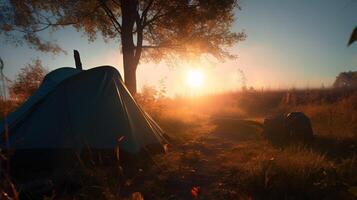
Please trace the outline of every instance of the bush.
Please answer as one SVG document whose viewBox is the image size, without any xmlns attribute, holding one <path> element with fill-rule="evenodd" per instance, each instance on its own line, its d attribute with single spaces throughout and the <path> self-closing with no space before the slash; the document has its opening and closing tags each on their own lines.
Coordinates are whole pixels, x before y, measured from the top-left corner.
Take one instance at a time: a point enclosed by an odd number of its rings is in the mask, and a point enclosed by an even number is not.
<svg viewBox="0 0 357 200">
<path fill-rule="evenodd" d="M 28 64 L 23 68 L 21 70 L 17 75 L 15 80 L 10 84 L 9 89 L 10 94 L 12 99 L 19 102 L 23 102 L 37 90 L 41 83 L 44 77 L 47 72 L 43 66 L 41 61 L 38 59 L 36 59 L 31 62 L 33 63 Z"/>
</svg>

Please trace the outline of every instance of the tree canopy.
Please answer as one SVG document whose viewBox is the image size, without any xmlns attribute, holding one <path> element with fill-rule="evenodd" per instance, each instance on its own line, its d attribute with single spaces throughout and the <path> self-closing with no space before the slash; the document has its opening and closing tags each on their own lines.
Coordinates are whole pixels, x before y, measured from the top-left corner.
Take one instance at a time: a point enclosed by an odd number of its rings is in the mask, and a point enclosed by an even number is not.
<svg viewBox="0 0 357 200">
<path fill-rule="evenodd" d="M 62 51 L 59 45 L 42 39 L 37 32 L 47 29 L 55 30 L 67 26 L 71 26 L 85 33 L 89 41 L 93 41 L 100 35 L 107 41 L 116 40 L 120 42 L 123 56 L 124 75 L 127 86 L 132 92 L 136 92 L 136 78 L 135 73 L 141 57 L 143 57 L 157 61 L 170 57 L 189 59 L 203 55 L 211 55 L 219 59 L 231 58 L 235 56 L 227 48 L 244 39 L 246 35 L 242 32 L 232 32 L 231 27 L 235 19 L 234 12 L 239 7 L 236 0 L 114 0 L 13 0 L 8 0 L 0 6 L 0 26 L 2 34 L 6 36 L 7 40 L 17 43 L 25 40 L 30 46 L 40 51 L 58 53 Z"/>
<path fill-rule="evenodd" d="M 343 72 L 339 73 L 339 74 L 336 78 L 333 84 L 333 87 L 338 88 L 356 88 L 357 86 L 357 71 L 349 71 L 347 72 Z"/>
</svg>

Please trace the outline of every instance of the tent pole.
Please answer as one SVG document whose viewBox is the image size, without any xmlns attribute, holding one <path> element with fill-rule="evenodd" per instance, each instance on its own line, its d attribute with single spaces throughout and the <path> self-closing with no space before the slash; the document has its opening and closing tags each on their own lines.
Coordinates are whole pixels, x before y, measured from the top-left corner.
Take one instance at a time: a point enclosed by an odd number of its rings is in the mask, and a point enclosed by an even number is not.
<svg viewBox="0 0 357 200">
<path fill-rule="evenodd" d="M 74 57 L 76 69 L 78 69 L 82 70 L 82 65 L 79 52 L 77 50 L 73 50 L 74 52 Z"/>
</svg>

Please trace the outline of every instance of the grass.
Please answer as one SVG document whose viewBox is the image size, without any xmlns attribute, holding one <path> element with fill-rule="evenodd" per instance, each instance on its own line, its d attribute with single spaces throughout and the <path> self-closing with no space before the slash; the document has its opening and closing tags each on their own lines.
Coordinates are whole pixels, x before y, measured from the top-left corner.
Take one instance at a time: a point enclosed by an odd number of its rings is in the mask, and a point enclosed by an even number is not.
<svg viewBox="0 0 357 200">
<path fill-rule="evenodd" d="M 139 101 L 143 106 L 158 122 L 172 140 L 168 153 L 161 155 L 153 155 L 132 166 L 130 172 L 124 170 L 120 174 L 112 168 L 105 168 L 99 165 L 87 167 L 81 171 L 82 180 L 80 189 L 74 193 L 54 194 L 58 197 L 84 199 L 151 199 L 290 199 L 357 199 L 357 126 L 357 92 L 348 90 L 324 90 L 258 91 L 235 92 L 198 97 L 169 99 L 165 98 L 156 98 L 149 94 L 140 97 Z M 303 111 L 310 117 L 316 138 L 312 144 L 293 144 L 283 147 L 272 146 L 262 135 L 260 124 L 266 116 L 278 113 L 292 111 Z"/>
<path fill-rule="evenodd" d="M 181 131 L 166 129 L 169 135 L 174 134 L 176 138 L 184 138 L 178 145 L 171 149 L 170 153 L 157 158 L 160 165 L 156 171 L 147 173 L 159 174 L 158 179 L 151 180 L 148 186 L 145 181 L 140 182 L 147 191 L 156 191 L 143 194 L 151 199 L 186 199 L 193 198 L 191 193 L 192 187 L 198 187 L 200 192 L 196 198 L 203 199 L 348 199 L 355 199 L 357 168 L 355 160 L 356 151 L 357 93 L 353 91 L 334 91 L 325 89 L 308 91 L 251 91 L 243 93 L 229 93 L 199 98 L 166 101 L 170 116 L 170 128 L 174 124 L 181 127 Z M 292 111 L 303 111 L 310 117 L 316 138 L 312 145 L 294 144 L 283 148 L 273 146 L 261 136 L 261 129 L 255 122 L 261 122 L 264 117 L 278 113 Z M 290 93 L 290 102 L 285 99 L 287 93 Z M 165 121 L 159 118 L 160 124 L 165 127 Z M 157 188 L 158 185 L 170 185 L 165 188 Z M 210 129 L 199 131 L 201 127 L 210 127 Z M 194 113 L 195 117 L 182 113 Z M 197 131 L 192 131 L 194 126 Z M 170 107 L 170 103 L 175 106 Z"/>
</svg>

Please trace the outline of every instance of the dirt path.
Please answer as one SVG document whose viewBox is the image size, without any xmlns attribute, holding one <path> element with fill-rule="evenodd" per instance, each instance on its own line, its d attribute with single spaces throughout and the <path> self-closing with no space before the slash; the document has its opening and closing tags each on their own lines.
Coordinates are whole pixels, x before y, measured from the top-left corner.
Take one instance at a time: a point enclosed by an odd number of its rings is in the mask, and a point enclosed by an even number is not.
<svg viewBox="0 0 357 200">
<path fill-rule="evenodd" d="M 245 149 L 249 146 L 257 146 L 262 139 L 260 135 L 260 128 L 255 122 L 245 120 L 217 118 L 219 119 L 211 119 L 210 122 L 214 127 L 211 131 L 183 144 L 176 147 L 161 160 L 160 170 L 162 170 L 158 179 L 163 182 L 162 187 L 162 192 L 171 194 L 169 199 L 192 199 L 197 190 L 197 195 L 202 199 L 233 199 L 247 196 L 241 191 L 237 190 L 235 181 L 239 180 L 232 171 L 235 167 L 233 166 L 235 154 L 241 154 L 240 150 Z M 156 199 L 157 196 L 149 198 Z"/>
</svg>

